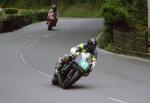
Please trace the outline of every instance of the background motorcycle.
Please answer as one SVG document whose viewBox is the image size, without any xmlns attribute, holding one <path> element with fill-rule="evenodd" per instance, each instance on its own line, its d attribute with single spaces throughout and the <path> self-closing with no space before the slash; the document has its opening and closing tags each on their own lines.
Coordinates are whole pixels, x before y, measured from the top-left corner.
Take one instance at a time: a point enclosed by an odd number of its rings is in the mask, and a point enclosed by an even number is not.
<svg viewBox="0 0 150 103">
<path fill-rule="evenodd" d="M 54 15 L 55 17 L 54 13 L 50 13 L 48 16 L 47 26 L 48 24 L 48 30 L 52 30 L 52 29 L 56 24 L 55 18 Z"/>
<path fill-rule="evenodd" d="M 73 84 L 83 76 L 87 76 L 90 73 L 91 69 L 91 65 L 92 63 L 91 58 L 91 54 L 89 53 L 81 53 L 79 56 L 68 64 L 65 64 L 61 70 L 59 74 L 56 68 L 56 70 L 54 75 L 52 79 L 52 83 L 53 85 L 57 85 L 62 86 L 63 89 L 67 89 L 69 87 Z"/>
</svg>

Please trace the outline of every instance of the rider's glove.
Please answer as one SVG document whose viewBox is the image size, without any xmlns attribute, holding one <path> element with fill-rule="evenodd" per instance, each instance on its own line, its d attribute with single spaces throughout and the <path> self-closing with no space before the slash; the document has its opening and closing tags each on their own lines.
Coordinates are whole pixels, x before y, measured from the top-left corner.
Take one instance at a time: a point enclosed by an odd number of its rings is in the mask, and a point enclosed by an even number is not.
<svg viewBox="0 0 150 103">
<path fill-rule="evenodd" d="M 96 65 L 96 61 L 94 61 L 93 63 L 92 61 L 90 68 L 91 66 L 90 71 L 91 72 Z"/>
<path fill-rule="evenodd" d="M 93 61 L 92 64 L 91 68 L 94 68 L 96 65 L 96 61 Z"/>
<path fill-rule="evenodd" d="M 76 55 L 76 48 L 74 47 L 72 48 L 71 48 L 70 52 L 72 55 Z"/>
<path fill-rule="evenodd" d="M 73 56 L 77 57 L 75 56 L 79 56 L 80 52 L 77 52 L 77 48 L 76 47 L 72 47 L 74 48 L 71 48 L 70 52 Z"/>
</svg>

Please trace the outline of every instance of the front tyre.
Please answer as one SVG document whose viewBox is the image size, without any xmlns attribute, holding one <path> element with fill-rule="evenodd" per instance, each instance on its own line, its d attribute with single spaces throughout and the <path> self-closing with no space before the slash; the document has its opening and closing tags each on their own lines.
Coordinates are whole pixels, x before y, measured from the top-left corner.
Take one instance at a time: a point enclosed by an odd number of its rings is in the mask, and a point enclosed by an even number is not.
<svg viewBox="0 0 150 103">
<path fill-rule="evenodd" d="M 52 30 L 52 27 L 51 22 L 48 26 L 48 30 Z"/>
<path fill-rule="evenodd" d="M 78 71 L 75 71 L 72 76 L 67 78 L 64 82 L 62 86 L 64 90 L 65 89 L 66 89 L 78 80 L 79 80 L 81 76 L 80 75 Z"/>
<path fill-rule="evenodd" d="M 57 79 L 58 79 L 56 73 L 55 73 L 53 77 L 51 82 L 52 82 L 53 85 L 58 85 L 59 83 Z"/>
</svg>

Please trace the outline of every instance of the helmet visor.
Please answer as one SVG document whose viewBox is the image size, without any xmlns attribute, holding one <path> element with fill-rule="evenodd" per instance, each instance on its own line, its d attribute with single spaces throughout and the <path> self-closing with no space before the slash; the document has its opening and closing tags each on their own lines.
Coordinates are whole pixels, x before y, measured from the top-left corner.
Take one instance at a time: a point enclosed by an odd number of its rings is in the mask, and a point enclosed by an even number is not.
<svg viewBox="0 0 150 103">
<path fill-rule="evenodd" d="M 95 50 L 96 46 L 96 44 L 90 44 L 89 47 L 91 50 Z"/>
</svg>

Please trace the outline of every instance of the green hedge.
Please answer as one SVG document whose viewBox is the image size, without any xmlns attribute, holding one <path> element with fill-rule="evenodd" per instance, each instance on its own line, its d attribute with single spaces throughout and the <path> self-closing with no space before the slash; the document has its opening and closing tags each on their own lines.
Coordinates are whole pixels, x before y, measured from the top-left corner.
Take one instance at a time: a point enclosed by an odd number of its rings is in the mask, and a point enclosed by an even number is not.
<svg viewBox="0 0 150 103">
<path fill-rule="evenodd" d="M 38 10 L 40 11 L 32 10 L 28 10 L 20 9 L 18 13 L 24 16 L 26 20 L 26 21 L 30 23 L 31 22 L 44 21 L 45 21 L 47 17 L 48 9 Z"/>
<path fill-rule="evenodd" d="M 0 20 L 0 32 L 6 32 L 15 30 L 29 24 L 40 21 L 45 21 L 46 19 L 48 10 L 33 11 L 32 9 L 32 11 L 30 10 L 19 9 L 18 12 L 18 14 L 5 15 L 3 18 L 6 18 L 4 19 L 3 20 L 1 15 Z"/>
<path fill-rule="evenodd" d="M 35 12 L 35 16 L 37 21 L 45 21 L 47 18 L 47 14 L 49 10 L 45 10 L 47 9 L 43 10 L 42 10 Z"/>
<path fill-rule="evenodd" d="M 30 24 L 34 22 L 32 21 L 35 21 L 35 16 L 33 11 L 29 10 L 20 9 L 18 13 L 19 13 L 19 14 L 24 16 L 24 21 L 26 24 Z"/>
<path fill-rule="evenodd" d="M 66 5 L 68 6 L 60 5 L 60 7 L 58 7 L 59 15 L 63 16 L 64 17 L 75 17 L 90 18 L 88 17 L 93 18 L 97 18 L 101 17 L 100 8 L 101 7 L 95 7 L 97 6 L 93 7 L 91 5 L 87 4 L 75 4 L 71 6 L 69 5 L 70 6 Z"/>
<path fill-rule="evenodd" d="M 5 13 L 3 9 L 1 7 L 0 9 L 0 17 L 5 16 Z"/>
<path fill-rule="evenodd" d="M 18 9 L 14 8 L 5 8 L 4 11 L 6 14 L 17 14 L 18 13 Z"/>
<path fill-rule="evenodd" d="M 6 13 L 0 12 L 0 17 L 4 16 L 5 14 Z"/>
<path fill-rule="evenodd" d="M 130 29 L 130 17 L 126 8 L 122 5 L 120 0 L 105 0 L 107 1 L 102 7 L 102 15 L 105 19 L 105 23 L 108 27 L 109 25 L 112 30 L 114 28 L 119 29 L 125 31 L 131 30 Z"/>
</svg>

